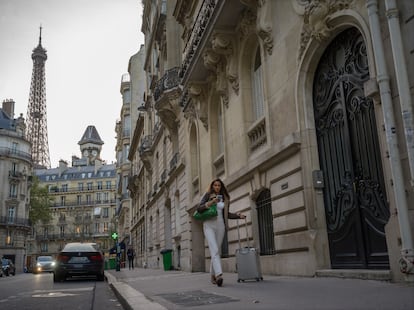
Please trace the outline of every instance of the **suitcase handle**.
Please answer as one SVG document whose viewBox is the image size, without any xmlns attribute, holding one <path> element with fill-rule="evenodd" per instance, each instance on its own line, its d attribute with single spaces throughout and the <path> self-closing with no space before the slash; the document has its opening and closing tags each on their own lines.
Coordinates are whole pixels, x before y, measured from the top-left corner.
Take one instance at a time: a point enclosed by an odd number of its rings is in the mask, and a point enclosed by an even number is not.
<svg viewBox="0 0 414 310">
<path fill-rule="evenodd" d="M 247 217 L 243 220 L 245 220 L 246 236 L 246 239 L 247 247 L 250 247 L 250 239 L 248 233 L 247 221 Z M 239 223 L 239 219 L 237 219 L 238 238 L 239 248 L 241 248 L 240 229 L 239 226 L 240 226 Z"/>
</svg>

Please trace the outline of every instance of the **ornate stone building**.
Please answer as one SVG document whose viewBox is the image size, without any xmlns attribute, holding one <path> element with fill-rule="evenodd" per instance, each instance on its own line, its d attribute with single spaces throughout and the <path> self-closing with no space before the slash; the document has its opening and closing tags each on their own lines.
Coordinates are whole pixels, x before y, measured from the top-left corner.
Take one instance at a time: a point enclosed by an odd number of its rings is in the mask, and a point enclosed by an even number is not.
<svg viewBox="0 0 414 310">
<path fill-rule="evenodd" d="M 120 113 L 120 120 L 116 123 L 117 142 L 116 146 L 117 162 L 117 192 L 119 199 L 119 203 L 117 213 L 119 239 L 123 244 L 133 246 L 134 250 L 138 249 L 137 236 L 137 228 L 135 204 L 133 204 L 134 194 L 130 189 L 135 180 L 132 177 L 132 168 L 130 158 L 129 160 L 130 147 L 133 142 L 133 136 L 136 126 L 139 113 L 138 107 L 142 102 L 145 88 L 145 75 L 143 69 L 144 48 L 142 44 L 140 50 L 129 59 L 128 66 L 128 73 L 122 76 L 120 91 L 122 96 L 122 105 Z"/>
<path fill-rule="evenodd" d="M 30 231 L 29 214 L 29 206 L 31 179 L 33 166 L 31 152 L 31 144 L 26 136 L 26 124 L 21 114 L 18 118 L 14 118 L 14 114 L 15 102 L 10 99 L 3 101 L 0 111 L 0 221 L 0 257 L 10 258 L 15 264 L 17 273 L 23 272 L 26 257 L 26 253 L 25 249 L 27 237 Z"/>
<path fill-rule="evenodd" d="M 38 223 L 33 226 L 31 238 L 27 245 L 28 261 L 28 268 L 39 255 L 56 255 L 67 242 L 96 242 L 104 252 L 108 253 L 115 245 L 110 235 L 117 229 L 114 221 L 116 209 L 116 169 L 115 164 L 105 164 L 100 157 L 101 148 L 104 143 L 96 130 L 95 126 L 88 126 L 79 142 L 81 157 L 72 156 L 72 166 L 61 160 L 58 167 L 49 169 L 34 169 L 34 175 L 39 178 L 41 186 L 46 186 L 49 190 L 49 194 L 54 201 L 51 207 L 52 219 L 49 223 Z"/>
<path fill-rule="evenodd" d="M 232 211 L 247 214 L 248 236 L 243 231 L 242 242 L 249 237 L 259 250 L 263 273 L 310 276 L 327 273 L 351 276 L 349 270 L 358 269 L 358 276 L 413 281 L 414 174 L 413 106 L 414 62 L 413 56 L 414 4 L 410 1 L 378 1 L 346 0 L 336 1 L 288 0 L 284 1 L 254 0 L 226 1 L 211 0 L 143 1 L 144 9 L 142 30 L 145 35 L 145 69 L 147 76 L 144 101 L 131 144 L 133 209 L 132 218 L 143 225 L 136 241 L 142 248 L 139 259 L 151 266 L 159 266 L 161 249 L 173 249 L 173 267 L 193 271 L 204 271 L 210 262 L 200 223 L 190 217 L 213 177 L 221 177 L 230 191 Z M 236 224 L 233 220 L 230 224 L 222 250 L 225 271 L 235 271 L 235 251 L 238 246 Z"/>
</svg>

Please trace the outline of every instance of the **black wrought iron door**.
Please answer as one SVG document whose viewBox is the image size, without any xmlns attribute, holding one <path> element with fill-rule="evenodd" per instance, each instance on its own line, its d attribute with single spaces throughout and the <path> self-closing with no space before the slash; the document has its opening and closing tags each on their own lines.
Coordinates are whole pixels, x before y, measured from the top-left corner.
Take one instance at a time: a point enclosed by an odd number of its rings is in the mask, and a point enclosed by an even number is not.
<svg viewBox="0 0 414 310">
<path fill-rule="evenodd" d="M 369 77 L 366 48 L 363 38 L 357 29 L 352 28 L 343 32 L 330 44 L 320 61 L 315 76 L 313 92 L 313 103 L 320 163 L 325 179 L 324 198 L 332 268 L 389 268 L 389 263 L 384 228 L 390 215 L 386 197 L 373 102 L 364 96 L 363 84 Z"/>
</svg>

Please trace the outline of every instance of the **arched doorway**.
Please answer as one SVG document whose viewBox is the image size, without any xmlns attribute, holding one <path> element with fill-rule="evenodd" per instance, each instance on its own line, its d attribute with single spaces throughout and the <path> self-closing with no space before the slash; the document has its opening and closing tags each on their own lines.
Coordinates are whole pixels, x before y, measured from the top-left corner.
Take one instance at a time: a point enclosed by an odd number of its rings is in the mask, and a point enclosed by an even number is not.
<svg viewBox="0 0 414 310">
<path fill-rule="evenodd" d="M 364 82 L 369 80 L 368 61 L 365 43 L 361 34 L 356 28 L 350 28 L 339 34 L 329 46 L 323 55 L 316 70 L 313 88 L 313 103 L 320 165 L 325 179 L 324 198 L 331 262 L 332 268 L 369 268 L 376 269 L 389 268 L 388 253 L 384 229 L 390 215 L 386 197 L 373 101 L 364 96 Z"/>
</svg>

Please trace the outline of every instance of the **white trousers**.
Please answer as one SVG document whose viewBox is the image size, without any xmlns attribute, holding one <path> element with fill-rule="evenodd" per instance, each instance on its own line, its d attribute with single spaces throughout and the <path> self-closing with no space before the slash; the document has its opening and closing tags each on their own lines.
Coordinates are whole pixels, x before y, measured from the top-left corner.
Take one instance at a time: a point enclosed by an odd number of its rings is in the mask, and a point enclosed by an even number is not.
<svg viewBox="0 0 414 310">
<path fill-rule="evenodd" d="M 210 269 L 210 274 L 217 276 L 222 274 L 222 269 L 220 257 L 221 253 L 221 248 L 224 236 L 225 230 L 223 218 L 220 213 L 216 218 L 204 221 L 203 226 L 203 230 L 205 237 L 207 240 L 211 258 Z"/>
</svg>

